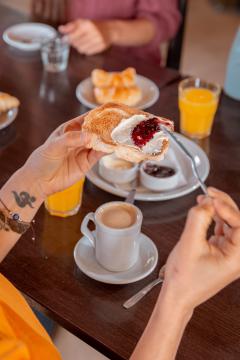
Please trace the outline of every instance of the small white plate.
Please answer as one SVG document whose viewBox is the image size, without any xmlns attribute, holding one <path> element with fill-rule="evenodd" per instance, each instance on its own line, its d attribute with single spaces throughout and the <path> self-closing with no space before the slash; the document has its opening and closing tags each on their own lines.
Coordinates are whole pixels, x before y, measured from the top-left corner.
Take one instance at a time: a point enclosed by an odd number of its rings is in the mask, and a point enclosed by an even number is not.
<svg viewBox="0 0 240 360">
<path fill-rule="evenodd" d="M 5 30 L 3 34 L 3 39 L 7 44 L 24 51 L 34 51 L 40 49 L 42 43 L 55 37 L 57 33 L 55 29 L 48 25 L 40 23 L 22 23 L 10 27 Z M 28 40 L 32 42 L 27 42 L 21 41 L 21 38 Z"/>
<path fill-rule="evenodd" d="M 127 271 L 119 272 L 112 272 L 107 270 L 100 265 L 97 261 L 95 257 L 95 251 L 89 241 L 85 236 L 80 239 L 76 245 L 74 249 L 74 258 L 77 265 L 82 272 L 86 275 L 93 279 L 104 283 L 115 284 L 127 284 L 135 282 L 140 280 L 146 277 L 153 271 L 157 264 L 158 258 L 158 251 L 155 245 L 151 239 L 142 233 L 141 232 L 140 239 L 140 246 L 139 257 L 136 264 Z"/>
<path fill-rule="evenodd" d="M 18 113 L 18 108 L 14 108 L 2 113 L 0 111 L 0 130 L 4 129 L 5 128 L 11 124 L 15 119 Z"/>
<path fill-rule="evenodd" d="M 159 98 L 160 92 L 158 88 L 154 82 L 147 78 L 141 75 L 136 75 L 136 81 L 137 85 L 141 88 L 142 94 L 142 99 L 134 106 L 141 109 L 145 109 L 153 105 Z M 91 109 L 95 108 L 100 105 L 96 101 L 93 91 L 93 85 L 90 77 L 80 82 L 76 89 L 76 96 L 80 103 Z"/>
<path fill-rule="evenodd" d="M 190 161 L 186 156 L 170 138 L 170 146 L 168 151 L 165 156 L 166 160 L 171 160 L 177 167 L 181 176 L 180 176 L 178 184 L 174 189 L 158 192 L 151 191 L 140 185 L 137 188 L 135 199 L 145 201 L 162 201 L 177 198 L 190 193 L 197 189 L 199 187 L 199 183 L 193 173 Z M 98 171 L 98 163 L 88 172 L 87 177 L 93 184 L 109 193 L 125 198 L 133 186 L 131 183 L 122 185 L 110 183 L 101 178 Z M 203 150 L 195 143 L 182 135 L 175 133 L 176 135 L 186 147 L 190 153 L 194 156 L 199 173 L 202 180 L 205 181 L 210 171 L 210 166 L 208 158 Z M 164 166 L 164 159 L 162 163 Z"/>
</svg>

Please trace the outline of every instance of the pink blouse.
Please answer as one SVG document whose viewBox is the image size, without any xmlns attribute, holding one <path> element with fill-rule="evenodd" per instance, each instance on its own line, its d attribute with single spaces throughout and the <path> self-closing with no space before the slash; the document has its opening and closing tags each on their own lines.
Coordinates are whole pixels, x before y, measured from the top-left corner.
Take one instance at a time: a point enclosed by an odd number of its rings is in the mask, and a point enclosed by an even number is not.
<svg viewBox="0 0 240 360">
<path fill-rule="evenodd" d="M 94 20 L 99 20 L 118 19 L 127 20 L 141 18 L 145 18 L 152 21 L 156 29 L 155 36 L 149 44 L 143 46 L 127 48 L 127 51 L 133 53 L 137 56 L 146 60 L 160 63 L 161 59 L 159 47 L 159 43 L 167 41 L 172 38 L 176 34 L 180 20 L 180 14 L 177 8 L 177 0 L 68 0 L 68 20 L 74 20 L 78 18 L 84 18 Z"/>
</svg>

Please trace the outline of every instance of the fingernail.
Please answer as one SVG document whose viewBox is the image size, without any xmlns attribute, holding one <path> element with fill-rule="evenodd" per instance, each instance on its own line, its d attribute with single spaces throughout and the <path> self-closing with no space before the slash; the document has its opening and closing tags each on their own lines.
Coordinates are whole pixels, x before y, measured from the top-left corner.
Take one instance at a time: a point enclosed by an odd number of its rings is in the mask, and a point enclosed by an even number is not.
<svg viewBox="0 0 240 360">
<path fill-rule="evenodd" d="M 199 201 L 199 202 L 203 201 L 206 196 L 204 195 L 198 195 L 197 197 L 197 201 Z"/>
<path fill-rule="evenodd" d="M 209 196 L 205 196 L 201 202 L 201 204 L 205 204 L 203 205 L 208 204 L 212 204 L 212 200 Z"/>
</svg>

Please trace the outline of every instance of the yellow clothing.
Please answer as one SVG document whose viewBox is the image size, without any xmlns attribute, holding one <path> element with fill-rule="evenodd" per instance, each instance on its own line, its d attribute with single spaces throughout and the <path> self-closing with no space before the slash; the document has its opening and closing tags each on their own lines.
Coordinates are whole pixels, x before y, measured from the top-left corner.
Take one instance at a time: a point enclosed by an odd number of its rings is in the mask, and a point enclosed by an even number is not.
<svg viewBox="0 0 240 360">
<path fill-rule="evenodd" d="M 47 333 L 36 318 L 28 304 L 17 290 L 5 277 L 0 274 L 0 360 L 60 360 L 60 356 Z"/>
</svg>

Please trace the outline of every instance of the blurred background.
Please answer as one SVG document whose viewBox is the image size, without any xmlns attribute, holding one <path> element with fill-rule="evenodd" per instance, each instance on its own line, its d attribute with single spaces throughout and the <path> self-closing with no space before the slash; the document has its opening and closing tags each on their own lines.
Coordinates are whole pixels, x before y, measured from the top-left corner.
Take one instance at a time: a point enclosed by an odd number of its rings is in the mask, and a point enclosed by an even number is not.
<svg viewBox="0 0 240 360">
<path fill-rule="evenodd" d="M 240 23 L 240 0 L 188 0 L 185 31 L 182 56 L 180 69 L 182 73 L 198 76 L 209 81 L 215 81 L 223 85 L 228 54 L 235 34 Z M 31 6 L 31 0 L 0 0 L 1 3 L 25 13 L 29 13 Z"/>
</svg>

